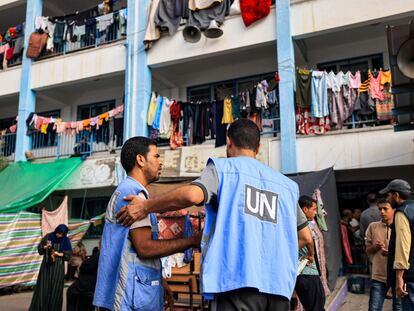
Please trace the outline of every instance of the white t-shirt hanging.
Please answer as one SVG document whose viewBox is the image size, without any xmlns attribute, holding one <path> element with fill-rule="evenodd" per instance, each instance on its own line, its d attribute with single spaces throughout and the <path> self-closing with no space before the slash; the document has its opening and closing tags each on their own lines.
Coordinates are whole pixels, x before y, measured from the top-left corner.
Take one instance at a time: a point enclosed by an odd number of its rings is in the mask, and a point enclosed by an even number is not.
<svg viewBox="0 0 414 311">
<path fill-rule="evenodd" d="M 162 135 L 166 135 L 170 132 L 171 122 L 170 108 L 173 103 L 173 101 L 171 101 L 167 98 L 164 98 L 164 104 L 162 108 L 160 120 L 160 134 Z"/>
</svg>

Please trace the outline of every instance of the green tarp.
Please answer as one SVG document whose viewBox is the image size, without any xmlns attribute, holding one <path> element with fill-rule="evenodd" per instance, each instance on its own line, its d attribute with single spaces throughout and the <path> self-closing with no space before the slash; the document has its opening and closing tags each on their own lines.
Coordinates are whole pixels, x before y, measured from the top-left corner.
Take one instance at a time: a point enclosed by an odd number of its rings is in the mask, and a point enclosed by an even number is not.
<svg viewBox="0 0 414 311">
<path fill-rule="evenodd" d="M 8 165 L 4 170 L 0 172 L 0 213 L 14 213 L 24 210 L 41 202 L 60 185 L 60 183 L 68 177 L 81 163 L 81 158 L 69 158 L 47 163 L 41 163 L 19 162 Z"/>
</svg>

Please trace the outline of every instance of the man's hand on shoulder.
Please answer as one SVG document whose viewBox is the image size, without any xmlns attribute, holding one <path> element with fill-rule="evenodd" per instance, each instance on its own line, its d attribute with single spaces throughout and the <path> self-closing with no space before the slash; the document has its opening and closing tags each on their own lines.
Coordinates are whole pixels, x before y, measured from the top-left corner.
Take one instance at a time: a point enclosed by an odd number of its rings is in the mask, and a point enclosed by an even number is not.
<svg viewBox="0 0 414 311">
<path fill-rule="evenodd" d="M 146 207 L 146 200 L 138 196 L 128 195 L 123 199 L 130 202 L 130 204 L 126 206 L 122 207 L 116 216 L 118 222 L 125 226 L 129 226 L 135 222 L 135 221 L 144 219 L 148 214 Z"/>
</svg>

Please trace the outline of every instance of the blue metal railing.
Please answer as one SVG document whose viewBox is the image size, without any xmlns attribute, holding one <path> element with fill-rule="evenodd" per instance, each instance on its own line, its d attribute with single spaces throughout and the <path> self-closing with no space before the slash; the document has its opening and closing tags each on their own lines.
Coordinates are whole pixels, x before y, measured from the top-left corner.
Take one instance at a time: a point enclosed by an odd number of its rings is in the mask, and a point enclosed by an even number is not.
<svg viewBox="0 0 414 311">
<path fill-rule="evenodd" d="M 85 34 L 78 40 L 74 42 L 69 41 L 65 41 L 61 44 L 55 44 L 53 50 L 54 51 L 46 51 L 45 49 L 37 60 L 60 55 L 64 55 L 68 53 L 75 52 L 84 49 L 91 48 L 99 46 L 120 40 L 124 38 L 126 34 L 119 28 L 120 24 L 116 19 L 113 24 L 109 26 L 104 32 L 100 32 L 97 26 L 96 30 L 91 32 L 88 28 Z M 125 28 L 126 24 L 121 27 Z M 118 14 L 115 11 L 114 14 Z"/>
<path fill-rule="evenodd" d="M 32 153 L 35 158 L 55 157 L 60 158 L 60 157 L 90 155 L 95 152 L 110 151 L 121 148 L 122 144 L 120 137 L 110 136 L 112 132 L 109 126 L 101 129 L 98 131 L 82 131 L 78 133 L 65 132 L 58 134 L 54 133 L 43 134 L 39 132 L 35 132 L 31 135 L 32 141 Z"/>
<path fill-rule="evenodd" d="M 8 134 L 0 135 L 0 157 L 3 157 L 10 161 L 14 160 L 14 156 L 16 144 L 16 133 L 10 133 Z"/>
<path fill-rule="evenodd" d="M 352 128 L 352 129 L 360 127 L 373 126 L 380 122 L 377 119 L 376 113 L 374 112 L 368 115 L 359 115 L 355 112 L 353 112 L 351 116 L 348 120 L 345 121 L 344 126 L 345 127 Z"/>
</svg>

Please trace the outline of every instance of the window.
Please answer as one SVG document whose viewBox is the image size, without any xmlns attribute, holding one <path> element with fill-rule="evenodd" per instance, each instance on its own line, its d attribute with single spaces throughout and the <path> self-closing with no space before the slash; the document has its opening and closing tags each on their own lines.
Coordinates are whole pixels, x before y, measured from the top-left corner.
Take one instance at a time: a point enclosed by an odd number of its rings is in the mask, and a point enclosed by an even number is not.
<svg viewBox="0 0 414 311">
<path fill-rule="evenodd" d="M 96 103 L 78 106 L 77 117 L 77 121 L 82 120 L 97 116 L 110 110 L 115 108 L 115 100 L 110 100 L 108 101 L 100 102 Z"/>
<path fill-rule="evenodd" d="M 333 71 L 337 72 L 342 70 L 344 72 L 348 71 L 354 72 L 358 70 L 362 72 L 366 72 L 370 69 L 378 69 L 383 68 L 383 54 L 375 54 L 371 55 L 359 57 L 340 60 L 336 61 L 321 63 L 317 64 L 317 68 L 320 70 Z"/>
<path fill-rule="evenodd" d="M 90 219 L 103 213 L 105 213 L 110 197 L 98 197 L 94 198 L 72 198 L 71 218 Z M 102 234 L 103 230 L 103 223 L 96 226 L 91 225 L 86 233 L 85 238 L 100 238 Z"/>
</svg>

